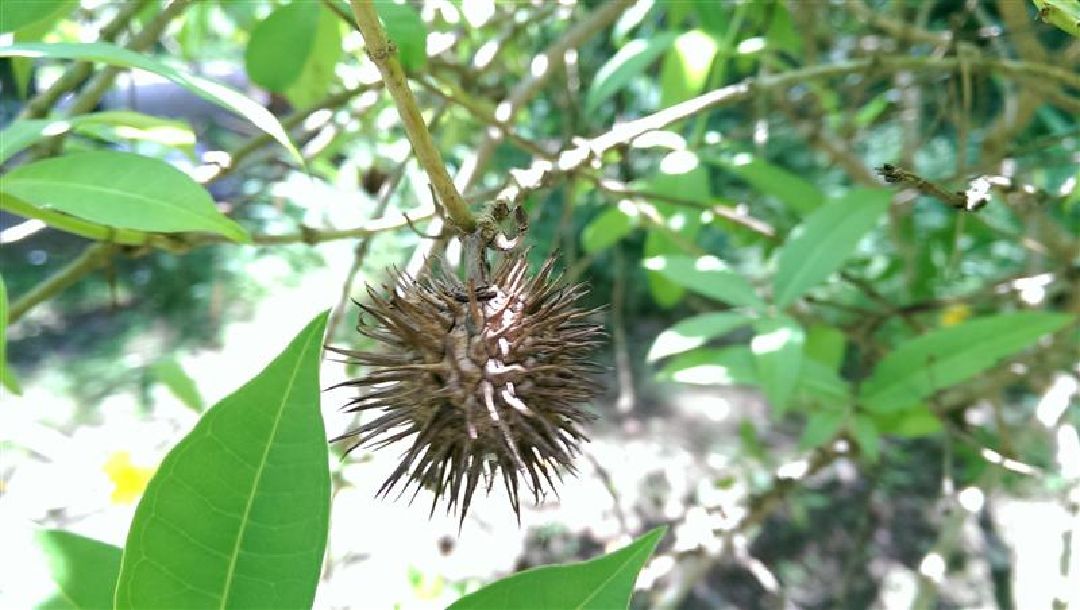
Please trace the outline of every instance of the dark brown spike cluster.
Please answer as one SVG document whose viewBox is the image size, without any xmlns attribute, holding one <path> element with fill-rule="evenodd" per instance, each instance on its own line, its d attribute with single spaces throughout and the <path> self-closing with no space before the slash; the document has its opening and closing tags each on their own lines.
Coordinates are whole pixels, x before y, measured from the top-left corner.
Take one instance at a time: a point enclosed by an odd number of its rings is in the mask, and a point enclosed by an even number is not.
<svg viewBox="0 0 1080 610">
<path fill-rule="evenodd" d="M 573 472 L 573 458 L 585 436 L 581 426 L 595 417 L 580 406 L 595 395 L 597 387 L 592 377 L 598 370 L 587 358 L 603 337 L 603 329 L 590 320 L 596 312 L 577 309 L 576 302 L 587 290 L 581 285 L 564 285 L 554 272 L 554 260 L 550 258 L 532 278 L 523 253 L 507 254 L 482 286 L 439 268 L 414 279 L 396 271 L 391 274 L 397 288 L 383 287 L 384 295 L 368 286 L 370 303 L 363 306 L 358 331 L 381 344 L 374 351 L 334 350 L 369 368 L 366 376 L 340 384 L 359 388 L 361 393 L 346 406 L 346 411 L 376 411 L 378 416 L 335 440 L 353 439 L 351 450 L 363 445 L 378 449 L 412 436 L 412 445 L 378 491 L 384 496 L 401 484 L 401 493 L 413 486 L 434 491 L 433 512 L 439 499 L 446 499 L 448 511 L 458 508 L 462 521 L 482 477 L 489 492 L 497 474 L 501 474 L 515 512 L 520 520 L 519 477 L 538 501 L 563 470 Z"/>
</svg>

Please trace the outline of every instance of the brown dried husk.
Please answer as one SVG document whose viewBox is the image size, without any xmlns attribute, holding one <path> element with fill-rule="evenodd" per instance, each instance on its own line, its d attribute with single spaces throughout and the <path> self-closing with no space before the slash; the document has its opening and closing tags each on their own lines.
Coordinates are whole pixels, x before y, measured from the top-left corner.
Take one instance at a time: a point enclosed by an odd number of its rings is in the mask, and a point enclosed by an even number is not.
<svg viewBox="0 0 1080 610">
<path fill-rule="evenodd" d="M 433 490 L 432 510 L 445 497 L 448 512 L 458 508 L 463 521 L 483 474 L 488 492 L 500 473 L 515 513 L 520 520 L 519 476 L 538 502 L 563 471 L 573 472 L 573 460 L 586 436 L 581 426 L 595 417 L 580 406 L 594 397 L 599 388 L 593 378 L 598 367 L 587 358 L 603 337 L 603 328 L 591 321 L 597 310 L 580 310 L 575 304 L 588 290 L 582 285 L 564 285 L 554 271 L 554 258 L 548 259 L 535 276 L 530 277 L 524 253 L 506 254 L 485 285 L 466 282 L 440 268 L 411 279 L 395 269 L 391 275 L 397 290 L 382 286 L 385 297 L 369 286 L 370 304 L 359 304 L 362 310 L 358 331 L 380 343 L 373 351 L 334 350 L 369 368 L 367 375 L 339 385 L 361 388 L 361 394 L 346 405 L 346 411 L 378 411 L 378 417 L 334 440 L 354 439 L 349 451 L 364 445 L 377 450 L 413 436 L 411 447 L 377 492 L 382 497 L 400 485 L 402 493 L 411 486 Z"/>
</svg>

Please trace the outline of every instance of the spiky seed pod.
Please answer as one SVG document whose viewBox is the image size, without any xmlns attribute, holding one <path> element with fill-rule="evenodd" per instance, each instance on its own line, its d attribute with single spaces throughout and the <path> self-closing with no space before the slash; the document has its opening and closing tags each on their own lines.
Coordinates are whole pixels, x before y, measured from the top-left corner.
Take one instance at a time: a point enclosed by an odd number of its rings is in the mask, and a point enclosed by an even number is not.
<svg viewBox="0 0 1080 610">
<path fill-rule="evenodd" d="M 603 338 L 603 328 L 590 320 L 596 310 L 583 311 L 574 305 L 587 289 L 581 285 L 565 285 L 554 272 L 554 259 L 548 259 L 532 278 L 523 253 L 506 254 L 485 285 L 478 286 L 440 268 L 411 279 L 396 270 L 391 274 L 397 289 L 383 286 L 384 295 L 368 286 L 370 304 L 360 304 L 362 311 L 358 331 L 381 344 L 373 351 L 334 350 L 369 368 L 368 375 L 339 385 L 360 387 L 361 393 L 345 407 L 352 412 L 374 410 L 380 415 L 335 440 L 354 439 L 349 451 L 363 445 L 378 449 L 413 436 L 412 445 L 377 493 L 383 497 L 403 482 L 401 493 L 413 485 L 434 491 L 433 509 L 445 497 L 449 513 L 457 507 L 463 521 L 483 473 L 488 491 L 500 473 L 515 513 L 520 520 L 519 476 L 538 501 L 564 470 L 573 472 L 572 460 L 585 436 L 581 426 L 595 417 L 580 407 L 599 389 L 592 377 L 598 368 L 587 357 Z"/>
</svg>

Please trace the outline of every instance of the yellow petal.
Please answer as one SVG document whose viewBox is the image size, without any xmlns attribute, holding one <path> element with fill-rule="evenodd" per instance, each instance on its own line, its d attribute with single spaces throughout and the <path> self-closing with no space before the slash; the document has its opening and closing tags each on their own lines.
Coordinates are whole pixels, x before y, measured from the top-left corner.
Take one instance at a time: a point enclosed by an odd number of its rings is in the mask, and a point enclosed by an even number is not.
<svg viewBox="0 0 1080 610">
<path fill-rule="evenodd" d="M 116 504 L 129 504 L 135 502 L 142 494 L 155 469 L 137 466 L 132 463 L 129 451 L 116 451 L 110 455 L 103 467 L 114 487 L 110 500 Z"/>
<path fill-rule="evenodd" d="M 971 314 L 970 308 L 966 304 L 960 303 L 950 305 L 945 308 L 940 315 L 939 322 L 941 326 L 946 327 L 957 325 L 969 318 Z"/>
</svg>

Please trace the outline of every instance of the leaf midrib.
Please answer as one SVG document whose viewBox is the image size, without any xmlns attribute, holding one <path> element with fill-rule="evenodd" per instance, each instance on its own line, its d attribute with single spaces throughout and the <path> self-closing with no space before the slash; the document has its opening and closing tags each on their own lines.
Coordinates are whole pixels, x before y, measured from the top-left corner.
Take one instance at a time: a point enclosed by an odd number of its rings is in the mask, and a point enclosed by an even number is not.
<svg viewBox="0 0 1080 610">
<path fill-rule="evenodd" d="M 282 396 L 268 441 L 264 449 L 257 468 L 255 482 L 249 495 L 240 521 L 241 531 L 237 537 L 230 555 L 226 579 L 222 591 L 220 610 L 226 610 L 239 553 L 247 530 L 246 526 L 260 485 L 263 477 L 268 457 L 282 419 L 282 413 L 290 396 L 300 370 L 303 366 L 304 358 L 316 334 L 311 332 L 297 358 L 296 363 Z"/>
</svg>

